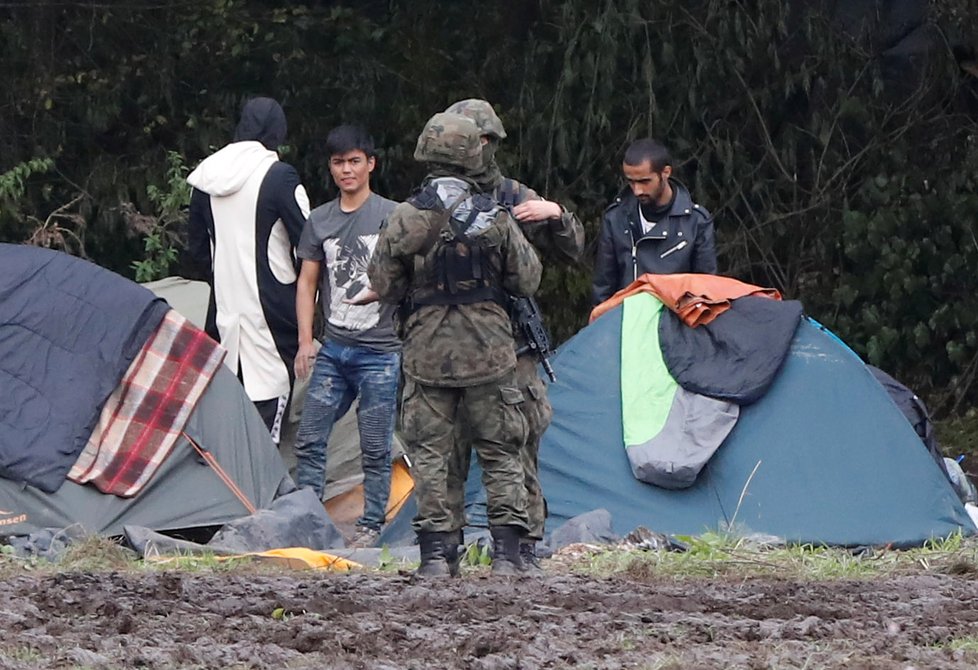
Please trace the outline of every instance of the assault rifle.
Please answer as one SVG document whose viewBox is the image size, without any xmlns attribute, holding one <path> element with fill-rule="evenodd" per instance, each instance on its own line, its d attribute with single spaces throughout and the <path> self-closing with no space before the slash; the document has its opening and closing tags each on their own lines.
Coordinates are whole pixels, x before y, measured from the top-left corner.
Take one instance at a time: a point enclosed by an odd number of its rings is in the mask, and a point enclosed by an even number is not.
<svg viewBox="0 0 978 670">
<path fill-rule="evenodd" d="M 556 374 L 549 361 L 551 350 L 549 335 L 543 322 L 542 315 L 537 303 L 532 297 L 512 297 L 510 301 L 510 313 L 515 329 L 522 334 L 527 343 L 517 350 L 517 356 L 527 352 L 534 352 L 552 383 L 557 381 Z"/>
</svg>

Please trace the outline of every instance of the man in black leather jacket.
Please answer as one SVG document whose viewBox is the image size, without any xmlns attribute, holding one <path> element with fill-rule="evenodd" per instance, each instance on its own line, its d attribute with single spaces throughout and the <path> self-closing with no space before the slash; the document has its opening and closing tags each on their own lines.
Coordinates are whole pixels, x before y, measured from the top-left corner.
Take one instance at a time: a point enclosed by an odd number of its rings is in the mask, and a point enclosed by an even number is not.
<svg viewBox="0 0 978 670">
<path fill-rule="evenodd" d="M 623 173 L 628 185 L 605 211 L 599 239 L 592 285 L 593 304 L 602 302 L 644 273 L 666 274 L 689 273 L 716 274 L 717 264 L 713 218 L 706 209 L 694 203 L 687 188 L 672 176 L 672 161 L 667 148 L 654 140 L 646 138 L 634 141 L 626 150 L 623 161 Z"/>
</svg>

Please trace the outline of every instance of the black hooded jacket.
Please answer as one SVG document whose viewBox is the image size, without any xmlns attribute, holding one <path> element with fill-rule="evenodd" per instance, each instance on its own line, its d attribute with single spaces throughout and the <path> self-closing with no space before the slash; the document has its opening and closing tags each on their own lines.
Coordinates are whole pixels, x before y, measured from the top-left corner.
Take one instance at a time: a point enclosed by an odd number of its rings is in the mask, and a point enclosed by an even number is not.
<svg viewBox="0 0 978 670">
<path fill-rule="evenodd" d="M 275 150 L 285 141 L 287 125 L 281 105 L 269 98 L 253 98 L 244 105 L 232 142 L 202 161 L 188 177 L 192 190 L 188 226 L 188 253 L 208 269 L 212 291 L 205 329 L 228 350 L 227 365 L 240 374 L 249 397 L 256 402 L 279 398 L 290 391 L 293 374 L 293 362 L 298 345 L 295 305 L 297 266 L 295 252 L 309 209 L 309 201 L 295 168 L 280 160 Z"/>
</svg>

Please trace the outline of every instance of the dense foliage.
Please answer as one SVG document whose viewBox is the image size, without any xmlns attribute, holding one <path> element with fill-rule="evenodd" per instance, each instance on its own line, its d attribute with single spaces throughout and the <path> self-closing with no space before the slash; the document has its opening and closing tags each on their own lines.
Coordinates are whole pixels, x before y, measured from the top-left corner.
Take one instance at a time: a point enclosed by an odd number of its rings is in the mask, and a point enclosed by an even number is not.
<svg viewBox="0 0 978 670">
<path fill-rule="evenodd" d="M 977 80 L 957 65 L 949 47 L 938 47 L 929 59 L 899 66 L 882 57 L 872 23 L 846 31 L 812 2 L 705 0 L 426 2 L 381 1 L 272 3 L 260 0 L 129 1 L 120 3 L 0 3 L 0 239 L 66 246 L 120 272 L 144 277 L 167 268 L 180 212 L 180 172 L 229 140 L 242 99 L 261 93 L 281 100 L 291 123 L 286 159 L 297 166 L 316 204 L 331 196 L 322 139 L 338 122 L 363 121 L 382 147 L 375 189 L 396 199 L 405 197 L 422 176 L 411 156 L 417 131 L 430 114 L 463 97 L 485 97 L 495 104 L 510 132 L 500 156 L 507 172 L 578 211 L 588 228 L 591 255 L 602 209 L 620 187 L 619 157 L 630 139 L 651 133 L 672 147 L 680 177 L 716 216 L 723 273 L 781 289 L 863 355 L 921 391 L 944 410 L 962 409 L 978 392 L 978 240 L 975 235 L 978 169 Z M 577 268 L 548 264 L 542 301 L 561 340 L 583 324 L 589 307 L 590 257 Z M 939 44 L 973 39 L 974 0 L 931 2 L 929 31 Z M 61 235 L 36 236 L 44 225 Z"/>
</svg>

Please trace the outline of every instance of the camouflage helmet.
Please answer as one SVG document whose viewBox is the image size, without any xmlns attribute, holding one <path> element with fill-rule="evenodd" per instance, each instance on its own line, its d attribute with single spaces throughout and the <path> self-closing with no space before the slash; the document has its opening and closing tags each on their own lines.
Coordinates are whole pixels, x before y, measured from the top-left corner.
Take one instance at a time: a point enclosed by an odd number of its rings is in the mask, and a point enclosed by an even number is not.
<svg viewBox="0 0 978 670">
<path fill-rule="evenodd" d="M 473 120 L 468 117 L 459 114 L 440 112 L 430 118 L 419 136 L 414 154 L 414 159 L 423 162 L 455 166 L 471 171 L 477 170 L 482 167 L 482 151 L 481 132 Z"/>
<path fill-rule="evenodd" d="M 482 134 L 487 135 L 499 140 L 505 139 L 507 135 L 502 122 L 489 102 L 481 99 L 466 99 L 454 103 L 445 110 L 446 112 L 460 114 L 471 118 L 479 128 Z"/>
</svg>

